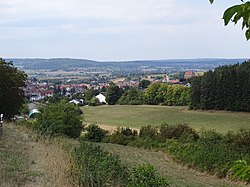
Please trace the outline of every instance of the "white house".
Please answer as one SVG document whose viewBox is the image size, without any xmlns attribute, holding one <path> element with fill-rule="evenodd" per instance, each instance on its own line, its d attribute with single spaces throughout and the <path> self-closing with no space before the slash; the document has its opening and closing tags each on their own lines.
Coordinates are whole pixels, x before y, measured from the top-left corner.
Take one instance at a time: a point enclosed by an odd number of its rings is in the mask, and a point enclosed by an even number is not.
<svg viewBox="0 0 250 187">
<path fill-rule="evenodd" d="M 101 103 L 106 103 L 106 97 L 102 94 L 101 93 L 96 96 L 96 97 L 99 101 Z"/>
</svg>

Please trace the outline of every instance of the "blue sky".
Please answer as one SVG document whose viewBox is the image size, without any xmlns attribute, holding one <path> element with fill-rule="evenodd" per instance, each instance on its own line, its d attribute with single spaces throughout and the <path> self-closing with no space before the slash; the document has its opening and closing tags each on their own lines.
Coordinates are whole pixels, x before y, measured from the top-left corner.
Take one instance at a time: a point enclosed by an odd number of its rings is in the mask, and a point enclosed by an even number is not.
<svg viewBox="0 0 250 187">
<path fill-rule="evenodd" d="M 0 56 L 4 58 L 11 57 L 40 57 L 44 58 L 61 57 L 82 58 L 96 60 L 124 60 L 147 59 L 195 58 L 229 58 L 250 57 L 250 43 L 245 40 L 244 33 L 239 26 L 232 25 L 224 28 L 222 18 L 223 12 L 227 7 L 241 2 L 236 0 L 218 0 L 211 6 L 207 0 L 190 0 L 186 1 L 180 0 L 44 0 L 40 1 L 36 0 L 0 0 Z"/>
</svg>

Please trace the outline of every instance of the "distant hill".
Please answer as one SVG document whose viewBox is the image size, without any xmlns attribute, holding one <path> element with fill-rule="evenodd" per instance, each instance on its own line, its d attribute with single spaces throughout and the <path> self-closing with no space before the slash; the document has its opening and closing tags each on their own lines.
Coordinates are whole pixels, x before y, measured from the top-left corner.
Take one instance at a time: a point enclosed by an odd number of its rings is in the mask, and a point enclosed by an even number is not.
<svg viewBox="0 0 250 187">
<path fill-rule="evenodd" d="M 55 58 L 51 59 L 6 59 L 9 61 L 13 61 L 14 65 L 20 67 L 21 67 L 24 69 L 43 69 L 56 70 L 61 69 L 68 70 L 72 68 L 94 66 L 99 66 L 100 64 L 100 62 L 90 60 L 80 59 L 59 58 L 58 58 Z"/>
<path fill-rule="evenodd" d="M 26 58 L 22 59 L 18 58 L 13 58 L 11 59 L 5 59 L 8 61 L 13 61 L 14 65 L 20 67 L 24 69 L 35 69 L 60 70 L 58 69 L 68 70 L 76 68 L 80 68 L 101 67 L 106 68 L 110 67 L 119 68 L 126 68 L 130 69 L 143 67 L 143 66 L 151 68 L 160 67 L 180 68 L 178 67 L 194 69 L 196 68 L 213 69 L 221 65 L 225 65 L 239 63 L 240 63 L 248 59 L 180 59 L 158 60 L 148 60 L 126 61 L 97 61 L 82 59 L 61 58 L 43 59 L 36 59 Z"/>
</svg>

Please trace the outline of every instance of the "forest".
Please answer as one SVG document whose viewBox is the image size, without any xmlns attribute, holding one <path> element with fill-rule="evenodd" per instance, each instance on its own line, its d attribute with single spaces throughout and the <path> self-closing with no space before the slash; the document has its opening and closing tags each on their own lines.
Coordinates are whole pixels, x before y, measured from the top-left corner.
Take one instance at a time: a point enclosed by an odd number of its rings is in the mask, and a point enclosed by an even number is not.
<svg viewBox="0 0 250 187">
<path fill-rule="evenodd" d="M 246 61 L 240 64 L 222 66 L 217 68 L 213 71 L 208 71 L 204 76 L 200 77 L 195 77 L 190 80 L 192 87 L 191 85 L 190 101 L 191 99 L 190 109 L 201 109 L 208 110 L 212 109 L 219 110 L 242 111 L 250 112 L 250 61 Z"/>
</svg>

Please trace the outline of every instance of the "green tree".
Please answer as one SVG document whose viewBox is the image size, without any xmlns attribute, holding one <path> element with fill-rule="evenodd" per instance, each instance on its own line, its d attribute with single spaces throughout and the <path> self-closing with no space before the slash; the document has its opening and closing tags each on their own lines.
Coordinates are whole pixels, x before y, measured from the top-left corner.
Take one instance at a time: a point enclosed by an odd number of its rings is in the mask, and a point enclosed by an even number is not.
<svg viewBox="0 0 250 187">
<path fill-rule="evenodd" d="M 61 135 L 65 135 L 74 138 L 78 138 L 83 128 L 83 126 L 81 120 L 81 111 L 78 106 L 77 106 L 61 101 L 62 102 L 47 105 L 43 108 L 40 109 L 41 113 L 42 114 L 38 115 L 37 122 L 36 126 L 38 131 L 43 135 L 50 136 Z"/>
<path fill-rule="evenodd" d="M 24 72 L 17 69 L 11 62 L 7 62 L 4 60 L 0 58 L 0 109 L 0 113 L 4 114 L 6 118 L 9 118 L 14 115 L 17 114 L 22 107 L 25 99 L 23 87 L 25 86 L 25 82 L 27 78 L 27 76 Z"/>
<path fill-rule="evenodd" d="M 242 19 L 242 29 L 246 29 L 245 35 L 248 41 L 250 38 L 250 27 L 249 29 L 250 21 L 250 1 L 243 2 L 245 1 L 241 0 L 243 3 L 230 7 L 225 11 L 223 17 L 225 26 L 226 25 L 228 25 L 230 21 L 236 24 Z M 213 4 L 214 0 L 209 0 L 211 4 L 212 2 Z"/>
<path fill-rule="evenodd" d="M 227 110 L 238 111 L 250 111 L 250 61 L 241 64 L 237 64 L 228 66 L 222 66 L 217 68 L 213 71 L 206 72 L 203 77 L 196 77 L 191 79 L 191 93 L 190 100 L 191 98 L 191 103 L 190 107 L 196 109 L 194 108 L 209 109 Z"/>
<path fill-rule="evenodd" d="M 154 83 L 150 85 L 149 85 L 144 95 L 145 104 L 150 104 L 155 105 L 160 103 L 159 98 L 157 98 L 159 88 L 161 87 L 161 83 Z"/>
<path fill-rule="evenodd" d="M 108 133 L 109 132 L 101 128 L 97 125 L 93 124 L 91 124 L 85 129 L 86 131 L 86 133 L 84 135 L 84 140 L 86 140 L 94 142 L 101 142 L 105 137 Z"/>
<path fill-rule="evenodd" d="M 139 87 L 139 88 L 144 89 L 148 87 L 151 83 L 149 80 L 145 80 L 145 79 L 141 81 L 140 80 Z"/>
<path fill-rule="evenodd" d="M 125 105 L 139 105 L 143 104 L 143 92 L 141 90 L 134 88 L 130 88 L 132 89 L 127 90 L 121 97 L 118 101 L 118 104 Z"/>
<path fill-rule="evenodd" d="M 98 94 L 98 91 L 93 89 L 92 87 L 91 89 L 87 89 L 84 96 L 85 102 L 87 102 L 89 104 L 91 102 L 92 98 Z"/>
<path fill-rule="evenodd" d="M 113 105 L 116 104 L 116 103 L 122 95 L 123 94 L 123 90 L 117 86 L 116 86 L 112 81 L 107 89 L 106 96 L 106 100 L 109 105 Z"/>
</svg>

